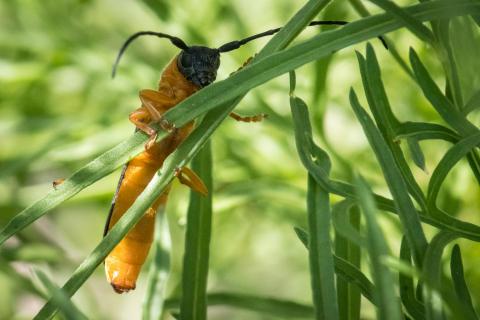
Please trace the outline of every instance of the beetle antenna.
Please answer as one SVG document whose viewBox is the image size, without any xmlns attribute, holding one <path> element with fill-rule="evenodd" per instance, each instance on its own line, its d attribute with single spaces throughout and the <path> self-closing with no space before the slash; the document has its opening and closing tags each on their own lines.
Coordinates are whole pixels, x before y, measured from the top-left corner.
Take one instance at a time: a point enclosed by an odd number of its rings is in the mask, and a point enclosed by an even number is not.
<svg viewBox="0 0 480 320">
<path fill-rule="evenodd" d="M 187 50 L 189 48 L 183 40 L 177 37 L 162 33 L 158 32 L 148 31 L 141 31 L 131 35 L 124 43 L 120 49 L 113 65 L 112 72 L 112 78 L 116 77 L 115 76 L 117 67 L 123 54 L 127 48 L 130 44 L 132 42 L 137 38 L 141 36 L 148 35 L 156 36 L 162 38 L 166 38 L 170 40 L 172 44 L 179 48 L 183 50 Z"/>
<path fill-rule="evenodd" d="M 227 52 L 238 49 L 241 46 L 251 41 L 265 36 L 269 36 L 274 34 L 278 32 L 282 28 L 275 28 L 240 40 L 232 41 L 222 45 L 218 48 L 219 52 Z M 325 25 L 345 25 L 349 23 L 347 21 L 331 20 L 327 20 L 325 21 L 313 21 L 308 24 L 308 26 Z M 380 36 L 379 38 L 387 50 L 388 46 L 385 40 Z"/>
</svg>

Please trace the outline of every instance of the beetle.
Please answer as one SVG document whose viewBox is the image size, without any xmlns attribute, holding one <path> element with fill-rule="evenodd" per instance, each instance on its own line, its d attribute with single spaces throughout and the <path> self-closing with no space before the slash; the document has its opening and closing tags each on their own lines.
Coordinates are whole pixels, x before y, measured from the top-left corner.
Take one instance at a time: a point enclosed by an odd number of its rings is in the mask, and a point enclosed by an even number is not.
<svg viewBox="0 0 480 320">
<path fill-rule="evenodd" d="M 181 144 L 194 128 L 193 120 L 180 128 L 174 128 L 163 120 L 162 115 L 168 110 L 191 95 L 215 81 L 220 63 L 220 54 L 234 50 L 247 43 L 258 38 L 275 34 L 281 28 L 276 28 L 239 40 L 229 42 L 217 48 L 211 48 L 203 46 L 189 46 L 181 39 L 164 33 L 149 31 L 141 31 L 132 35 L 125 41 L 118 54 L 112 70 L 112 77 L 114 77 L 121 57 L 129 45 L 140 36 L 154 36 L 167 39 L 181 51 L 167 66 L 162 73 L 157 90 L 141 90 L 139 96 L 142 106 L 131 113 L 129 118 L 136 128 L 147 134 L 149 138 L 145 145 L 145 150 L 131 160 L 124 167 L 111 206 L 104 230 L 104 237 L 108 232 L 134 202 L 163 164 L 164 160 Z M 142 218 L 105 258 L 105 269 L 107 279 L 118 294 L 134 289 L 142 266 L 145 261 L 153 239 L 155 215 L 158 207 L 166 205 L 169 189 L 168 187 L 145 213 Z M 188 186 L 193 190 L 205 195 L 209 192 L 199 177 L 191 170 L 185 167 L 177 170 L 176 175 L 180 182 Z M 231 117 L 238 121 L 251 122 L 261 121 L 266 115 L 261 114 L 256 116 L 244 117 L 232 112 Z M 151 126 L 155 122 L 170 133 L 165 137 L 156 143 L 157 131 Z M 323 25 L 346 25 L 346 21 L 313 21 L 308 26 Z"/>
</svg>

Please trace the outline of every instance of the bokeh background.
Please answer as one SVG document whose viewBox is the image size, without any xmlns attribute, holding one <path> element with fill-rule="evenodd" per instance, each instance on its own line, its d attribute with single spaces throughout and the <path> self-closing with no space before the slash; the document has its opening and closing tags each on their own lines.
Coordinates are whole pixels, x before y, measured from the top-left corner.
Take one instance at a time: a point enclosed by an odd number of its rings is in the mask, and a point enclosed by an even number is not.
<svg viewBox="0 0 480 320">
<path fill-rule="evenodd" d="M 155 87 L 162 69 L 179 51 L 167 41 L 149 37 L 138 40 L 125 55 L 114 81 L 110 77 L 110 69 L 118 49 L 127 36 L 139 30 L 154 30 L 181 36 L 187 43 L 214 46 L 282 25 L 303 5 L 303 1 L 275 0 L 251 1 L 238 0 L 116 1 L 70 0 L 60 1 L 0 1 L 0 227 L 21 210 L 48 192 L 54 179 L 67 177 L 82 166 L 131 135 L 134 129 L 128 120 L 128 114 L 139 106 L 138 90 Z M 286 74 L 251 91 L 236 110 L 241 114 L 268 113 L 270 118 L 259 124 L 246 124 L 227 119 L 213 137 L 214 163 L 214 217 L 208 290 L 252 293 L 310 303 L 310 288 L 307 253 L 293 231 L 293 226 L 306 226 L 306 172 L 300 164 L 295 148 L 288 101 L 288 78 Z M 119 175 L 117 170 L 50 212 L 0 248 L 0 319 L 27 319 L 32 317 L 45 302 L 37 292 L 42 289 L 31 268 L 42 269 L 60 286 L 101 239 L 104 224 Z M 317 141 L 333 158 L 333 178 L 350 180 L 353 169 L 365 176 L 378 193 L 389 195 L 379 167 L 350 108 L 347 92 L 351 86 L 362 91 L 354 49 L 364 52 L 364 43 L 297 70 L 297 92 L 309 105 Z M 92 319 L 140 319 L 147 272 L 143 272 L 135 291 L 124 295 L 116 295 L 104 278 L 103 267 L 99 268 L 73 298 L 74 303 Z M 395 114 L 402 120 L 441 122 L 417 87 L 375 38 L 372 42 L 379 58 L 388 94 Z M 441 207 L 469 222 L 480 224 L 480 194 L 478 185 L 465 162 L 461 162 L 450 174 L 442 191 Z M 185 217 L 189 190 L 175 182 L 167 209 L 173 244 L 172 271 L 168 292 L 173 296 L 179 289 Z M 453 30 L 457 56 L 471 66 L 460 70 L 466 99 L 480 86 L 478 56 L 462 47 L 464 35 L 479 40 L 478 30 L 472 30 L 469 19 L 456 19 Z M 406 60 L 410 45 L 419 53 L 440 85 L 444 87 L 443 71 L 431 48 L 426 47 L 406 30 L 387 35 Z M 463 253 L 467 280 L 474 297 L 480 297 L 480 244 L 459 240 Z M 223 56 L 218 78 L 224 79 L 265 44 L 264 38 Z M 217 306 L 209 309 L 210 319 L 277 319 L 269 316 L 241 310 Z M 356 20 L 359 16 L 347 1 L 336 1 L 318 18 Z M 427 168 L 434 168 L 448 147 L 446 143 L 436 141 L 421 144 L 426 156 Z M 400 239 L 397 221 L 382 213 L 380 219 L 390 242 L 392 252 L 397 256 Z M 428 184 L 429 173 L 412 166 L 412 170 L 423 188 Z M 374 315 L 371 305 L 364 300 L 362 313 L 366 319 Z M 321 32 L 322 28 L 309 28 L 297 41 Z M 479 112 L 472 112 L 470 120 L 479 124 Z M 396 2 L 407 5 L 415 1 Z M 368 7 L 375 14 L 378 8 Z"/>
</svg>

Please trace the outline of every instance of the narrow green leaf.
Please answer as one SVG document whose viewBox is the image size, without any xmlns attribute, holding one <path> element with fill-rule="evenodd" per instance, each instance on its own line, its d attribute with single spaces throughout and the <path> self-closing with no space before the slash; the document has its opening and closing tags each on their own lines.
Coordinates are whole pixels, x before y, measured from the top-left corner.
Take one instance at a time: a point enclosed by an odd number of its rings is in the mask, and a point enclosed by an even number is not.
<svg viewBox="0 0 480 320">
<path fill-rule="evenodd" d="M 408 313 L 413 319 L 417 320 L 421 320 L 425 319 L 425 315 L 424 306 L 421 302 L 417 300 L 415 293 L 415 289 L 414 282 L 413 278 L 405 273 L 399 272 L 399 277 L 400 297 L 403 304 Z M 400 259 L 405 263 L 411 266 L 411 252 L 405 237 L 403 236 L 400 249 Z"/>
<path fill-rule="evenodd" d="M 49 279 L 45 273 L 38 269 L 34 270 L 36 275 L 46 289 L 49 294 L 52 298 L 53 303 L 59 308 L 61 313 L 65 316 L 66 319 L 79 320 L 83 320 L 88 319 L 72 302 L 66 294 Z"/>
<path fill-rule="evenodd" d="M 336 278 L 337 290 L 337 300 L 339 304 L 339 320 L 360 320 L 361 302 L 361 293 L 358 288 L 344 279 L 341 275 L 337 274 Z M 338 231 L 338 227 L 336 227 L 337 231 L 335 233 L 335 254 L 340 258 L 342 258 L 351 263 L 358 268 L 360 268 L 361 257 L 360 242 L 351 241 L 350 239 L 341 235 Z M 349 200 L 343 200 L 333 206 L 332 213 L 332 217 L 341 215 L 345 217 L 345 222 L 353 232 L 359 233 L 360 223 L 360 213 L 357 207 L 352 207 L 348 205 Z"/>
<path fill-rule="evenodd" d="M 434 42 L 434 38 L 432 32 L 418 20 L 414 17 L 410 15 L 407 11 L 400 7 L 396 5 L 393 1 L 385 0 L 368 0 L 375 4 L 398 19 L 404 22 L 405 26 L 414 34 L 421 40 L 431 44 Z"/>
<path fill-rule="evenodd" d="M 462 114 L 466 116 L 467 115 L 471 112 L 480 107 L 480 90 L 479 90 L 473 94 L 462 109 Z"/>
<path fill-rule="evenodd" d="M 334 271 L 330 235 L 330 212 L 329 197 L 328 193 L 321 189 L 310 174 L 308 180 L 307 203 L 309 234 L 314 236 L 309 237 L 309 250 L 310 272 L 311 282 L 316 319 L 338 319 L 338 306 L 334 278 Z"/>
<path fill-rule="evenodd" d="M 460 141 L 452 147 L 449 150 L 444 156 L 437 166 L 433 172 L 429 183 L 428 190 L 428 196 L 427 196 L 429 207 L 436 208 L 436 202 L 439 191 L 442 184 L 448 174 L 457 162 L 465 156 L 469 152 L 474 148 L 480 146 L 480 131 Z"/>
<path fill-rule="evenodd" d="M 209 191 L 208 195 L 204 196 L 192 190 L 187 215 L 187 220 L 185 242 L 185 250 L 183 262 L 182 287 L 182 296 L 180 306 L 180 319 L 207 319 L 207 305 L 206 294 L 208 275 L 209 251 L 211 233 L 212 215 L 212 188 L 213 184 L 212 177 L 212 163 L 210 143 L 207 143 L 192 161 L 192 170 L 197 172 Z"/>
<path fill-rule="evenodd" d="M 143 307 L 142 320 L 156 320 L 161 318 L 163 314 L 167 282 L 170 270 L 170 255 L 171 243 L 167 219 L 165 212 L 165 206 L 158 207 L 155 225 L 155 236 L 153 246 L 153 260 L 150 267 L 148 279 L 148 283 Z"/>
<path fill-rule="evenodd" d="M 330 213 L 329 193 L 319 186 L 310 173 L 308 179 L 307 202 L 307 210 L 309 230 L 309 234 L 312 235 L 309 240 L 309 249 L 310 275 L 313 299 L 316 317 L 318 319 L 338 319 L 338 307 L 335 284 L 334 271 L 330 233 L 331 218 Z M 331 165 L 328 155 L 313 142 L 312 131 L 306 104 L 300 99 L 293 95 L 295 80 L 295 73 L 291 71 L 290 76 L 294 79 L 290 81 L 293 85 L 290 90 L 291 94 L 290 100 L 298 151 L 303 162 L 308 162 L 308 167 L 314 167 L 328 178 Z M 298 143 L 298 139 L 304 139 L 309 142 L 301 147 Z"/>
<path fill-rule="evenodd" d="M 355 202 L 351 200 L 344 200 L 337 203 L 333 206 L 332 211 L 333 224 L 335 228 L 336 232 L 350 242 L 363 247 L 366 246 L 366 241 L 365 237 L 360 234 L 358 227 L 351 225 L 351 210 Z"/>
<path fill-rule="evenodd" d="M 463 302 L 466 309 L 465 311 L 468 312 L 473 319 L 479 319 L 475 311 L 470 293 L 466 282 L 464 276 L 463 266 L 460 248 L 458 244 L 453 245 L 452 253 L 450 262 L 450 266 L 452 281 L 454 285 L 455 292 L 459 300 Z"/>
<path fill-rule="evenodd" d="M 384 265 L 384 260 L 388 255 L 388 249 L 386 241 L 376 220 L 377 210 L 369 187 L 360 176 L 355 183 L 359 199 L 359 204 L 366 219 L 368 248 L 373 276 L 377 291 L 375 291 L 376 299 L 378 303 L 377 314 L 377 319 L 384 319 L 399 320 L 403 318 L 400 308 L 400 303 L 395 293 L 395 289 L 392 272 Z"/>
<path fill-rule="evenodd" d="M 207 296 L 208 306 L 224 306 L 233 307 L 246 310 L 254 311 L 283 318 L 307 318 L 311 319 L 314 315 L 314 310 L 312 306 L 299 303 L 292 301 L 260 296 L 235 293 L 220 292 L 216 293 L 209 293 Z M 180 304 L 180 299 L 170 298 L 165 301 L 165 308 L 170 309 L 177 309 Z"/>
<path fill-rule="evenodd" d="M 426 168 L 425 157 L 421 148 L 418 141 L 416 139 L 412 138 L 406 138 L 407 142 L 411 155 L 412 159 L 417 167 L 419 167 L 421 170 L 426 171 Z"/>
<path fill-rule="evenodd" d="M 361 292 L 361 294 L 373 304 L 376 304 L 374 297 L 374 293 L 376 290 L 374 286 L 366 276 L 361 272 L 359 268 L 348 261 L 333 254 L 335 272 L 344 278 L 348 282 L 356 286 Z M 295 227 L 294 229 L 299 239 L 309 251 L 308 243 L 309 245 L 309 236 L 307 232 L 299 227 Z"/>
<path fill-rule="evenodd" d="M 478 132 L 478 129 L 461 114 L 455 108 L 452 104 L 442 93 L 431 77 L 427 70 L 419 58 L 415 51 L 411 48 L 410 51 L 410 60 L 417 80 L 425 96 L 443 119 L 447 123 L 454 129 L 464 137 L 472 134 Z"/>
<path fill-rule="evenodd" d="M 382 134 L 403 177 L 410 193 L 424 211 L 426 208 L 426 201 L 422 191 L 415 179 L 411 171 L 399 145 L 394 142 L 396 129 L 399 125 L 399 122 L 394 115 L 392 111 L 382 82 L 380 68 L 373 47 L 367 43 L 367 57 L 365 62 L 362 57 L 358 52 L 357 55 L 359 64 L 364 88 L 366 96 L 377 126 Z"/>
<path fill-rule="evenodd" d="M 363 128 L 369 142 L 374 151 L 383 171 L 386 181 L 394 200 L 395 205 L 398 209 L 398 213 L 406 236 L 409 244 L 413 248 L 415 264 L 421 267 L 427 245 L 427 241 L 420 223 L 420 219 L 408 194 L 407 188 L 399 170 L 395 164 L 394 158 L 387 145 L 372 120 L 361 106 L 355 93 L 352 88 L 350 95 L 350 101 L 353 109 Z"/>
<path fill-rule="evenodd" d="M 396 135 L 396 139 L 408 138 L 410 137 L 415 139 L 419 141 L 422 140 L 444 140 L 453 143 L 455 143 L 462 138 L 458 134 L 450 129 L 441 125 L 432 123 L 416 122 L 404 122 L 397 128 Z"/>
</svg>

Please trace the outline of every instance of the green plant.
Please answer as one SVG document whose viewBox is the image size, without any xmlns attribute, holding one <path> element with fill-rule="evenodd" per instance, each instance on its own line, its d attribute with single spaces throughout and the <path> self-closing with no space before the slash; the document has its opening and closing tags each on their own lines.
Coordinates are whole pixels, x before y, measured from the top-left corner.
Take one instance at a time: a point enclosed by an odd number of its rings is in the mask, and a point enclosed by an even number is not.
<svg viewBox="0 0 480 320">
<path fill-rule="evenodd" d="M 479 242 L 480 226 L 463 221 L 440 208 L 440 188 L 448 174 L 461 158 L 467 158 L 472 173 L 480 183 L 480 160 L 477 148 L 480 143 L 478 127 L 466 117 L 478 104 L 479 92 L 465 92 L 449 31 L 450 20 L 458 16 L 472 15 L 474 19 L 480 16 L 480 3 L 473 1 L 430 1 L 404 8 L 387 1 L 371 1 L 388 12 L 355 21 L 340 29 L 324 32 L 292 46 L 287 47 L 303 29 L 330 1 L 309 1 L 259 53 L 248 66 L 225 80 L 215 83 L 184 101 L 166 114 L 166 119 L 178 127 L 203 115 L 200 123 L 192 134 L 165 163 L 161 174 L 157 175 L 125 215 L 74 272 L 60 291 L 41 274 L 52 298 L 37 315 L 38 319 L 51 318 L 59 308 L 66 315 L 77 311 L 66 298 L 73 295 L 84 283 L 173 178 L 175 168 L 186 165 L 192 158 L 211 190 L 212 161 L 209 139 L 225 118 L 250 90 L 278 76 L 290 72 L 290 103 L 297 151 L 308 176 L 307 205 L 308 231 L 296 227 L 297 236 L 308 247 L 313 307 L 285 300 L 228 293 L 207 293 L 208 262 L 212 208 L 212 198 L 202 199 L 192 193 L 187 216 L 185 258 L 183 268 L 183 293 L 172 299 L 165 299 L 165 284 L 157 283 L 156 273 L 169 267 L 165 258 L 163 240 L 157 236 L 155 260 L 151 267 L 152 276 L 144 309 L 145 318 L 156 318 L 165 308 L 185 319 L 206 319 L 207 304 L 225 304 L 282 316 L 334 319 L 359 319 L 361 306 L 359 297 L 363 296 L 376 306 L 378 319 L 398 319 L 406 316 L 416 319 L 439 319 L 443 317 L 477 319 L 472 300 L 464 276 L 459 246 L 454 247 L 451 257 L 451 276 L 443 275 L 441 260 L 445 247 L 456 238 L 463 238 Z M 315 130 L 310 123 L 310 113 L 316 112 L 296 95 L 294 70 L 306 64 L 328 56 L 337 51 L 401 28 L 406 28 L 434 49 L 445 72 L 446 86 L 444 92 L 439 88 L 415 51 L 410 49 L 410 67 L 396 52 L 395 45 L 388 40 L 393 56 L 408 73 L 446 125 L 397 119 L 387 96 L 388 89 L 381 76 L 381 66 L 371 45 L 367 45 L 365 58 L 357 52 L 358 63 L 366 98 L 373 118 L 363 109 L 354 90 L 350 90 L 350 103 L 376 157 L 392 199 L 373 192 L 364 179 L 351 174 L 346 177 L 351 183 L 331 178 L 331 165 L 339 161 L 349 173 L 357 171 L 354 164 L 336 153 L 330 145 L 323 149 L 314 142 Z M 0 244 L 66 200 L 113 171 L 141 150 L 146 138 L 142 133 L 137 134 L 99 156 L 69 178 L 61 185 L 11 219 L 0 233 Z M 432 172 L 426 195 L 417 181 L 399 141 L 406 140 L 414 164 L 425 171 L 428 154 L 424 155 L 419 141 L 439 139 L 453 144 Z M 392 217 L 403 236 L 399 258 L 395 259 L 378 223 L 379 209 L 397 215 Z M 359 263 L 362 250 L 367 251 L 371 268 L 366 268 Z M 362 229 L 358 207 L 364 216 L 366 230 Z M 332 220 L 335 228 L 335 240 L 330 237 Z M 431 29 L 424 26 L 423 21 L 431 21 Z M 425 229 L 426 224 L 435 227 L 434 231 Z M 398 276 L 398 288 L 393 282 L 394 276 Z M 317 132 L 324 142 L 324 132 Z M 372 283 L 365 269 L 372 273 Z"/>
</svg>

